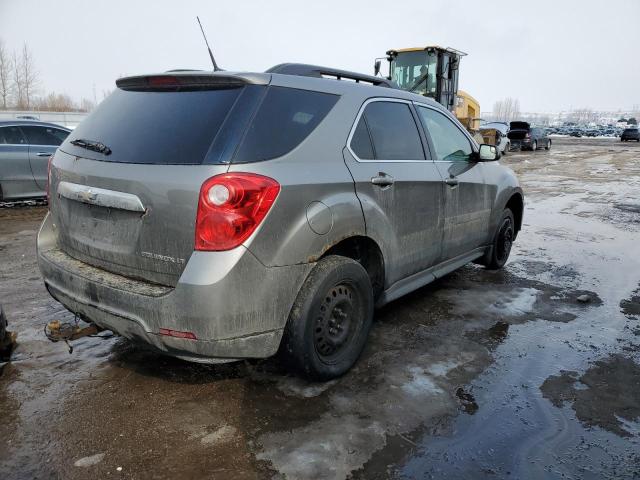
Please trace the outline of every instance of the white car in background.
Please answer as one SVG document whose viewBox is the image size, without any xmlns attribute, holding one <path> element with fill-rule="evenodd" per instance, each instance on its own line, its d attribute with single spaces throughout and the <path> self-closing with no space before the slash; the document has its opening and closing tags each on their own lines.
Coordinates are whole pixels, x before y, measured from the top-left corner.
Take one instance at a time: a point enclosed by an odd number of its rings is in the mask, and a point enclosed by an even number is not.
<svg viewBox="0 0 640 480">
<path fill-rule="evenodd" d="M 510 141 L 507 135 L 509 131 L 509 125 L 504 122 L 488 122 L 481 125 L 479 129 L 485 143 L 497 146 L 502 155 L 503 155 L 508 153 L 510 148 Z"/>
</svg>

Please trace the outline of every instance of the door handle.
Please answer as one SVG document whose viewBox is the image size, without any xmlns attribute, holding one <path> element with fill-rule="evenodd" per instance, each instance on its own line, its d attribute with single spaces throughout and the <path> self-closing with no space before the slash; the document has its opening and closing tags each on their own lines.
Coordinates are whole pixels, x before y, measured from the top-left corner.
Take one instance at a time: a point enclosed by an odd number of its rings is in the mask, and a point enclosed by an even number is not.
<svg viewBox="0 0 640 480">
<path fill-rule="evenodd" d="M 378 186 L 383 187 L 388 187 L 394 184 L 394 178 L 391 176 L 383 172 L 379 172 L 377 176 L 371 178 L 371 183 Z"/>
<path fill-rule="evenodd" d="M 445 180 L 445 183 L 450 186 L 453 187 L 457 186 L 459 183 L 458 179 L 456 178 L 449 178 Z"/>
<path fill-rule="evenodd" d="M 46 152 L 39 152 L 35 154 L 37 155 L 35 156 L 42 157 L 48 157 L 54 154 Z"/>
</svg>

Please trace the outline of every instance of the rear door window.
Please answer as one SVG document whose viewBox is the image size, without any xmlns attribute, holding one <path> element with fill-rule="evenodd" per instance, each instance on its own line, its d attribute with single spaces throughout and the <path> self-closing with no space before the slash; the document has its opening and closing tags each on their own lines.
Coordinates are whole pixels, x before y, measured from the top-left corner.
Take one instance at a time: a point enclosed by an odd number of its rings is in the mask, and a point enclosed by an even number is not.
<svg viewBox="0 0 640 480">
<path fill-rule="evenodd" d="M 268 90 L 266 95 L 232 163 L 241 163 L 268 160 L 282 156 L 294 149 L 314 130 L 330 111 L 340 96 L 325 93 L 282 87 L 271 86 Z"/>
<path fill-rule="evenodd" d="M 373 152 L 376 160 L 424 160 L 425 156 L 418 129 L 408 104 L 399 102 L 375 101 L 366 106 L 363 115 L 369 130 L 373 146 Z"/>
<path fill-rule="evenodd" d="M 417 107 L 419 115 L 425 129 L 428 133 L 434 146 L 438 160 L 453 161 L 468 161 L 473 151 L 471 144 L 467 137 L 462 132 L 451 120 L 441 113 L 429 108 L 423 107 Z"/>
<path fill-rule="evenodd" d="M 20 126 L 27 138 L 28 143 L 31 145 L 59 146 L 65 139 L 68 135 L 68 132 L 56 128 L 40 126 Z"/>
<path fill-rule="evenodd" d="M 6 127 L 0 127 L 0 144 L 19 145 L 26 145 L 26 140 L 21 131 L 19 127 L 15 126 L 10 126 Z"/>
</svg>

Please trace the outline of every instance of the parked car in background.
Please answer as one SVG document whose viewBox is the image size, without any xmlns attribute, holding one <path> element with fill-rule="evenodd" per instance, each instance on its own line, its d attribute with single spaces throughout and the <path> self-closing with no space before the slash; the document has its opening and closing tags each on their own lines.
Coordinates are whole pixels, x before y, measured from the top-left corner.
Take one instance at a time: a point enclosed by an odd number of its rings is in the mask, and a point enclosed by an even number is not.
<svg viewBox="0 0 640 480">
<path fill-rule="evenodd" d="M 496 145 L 501 154 L 507 154 L 510 149 L 510 141 L 507 135 L 509 130 L 508 124 L 501 122 L 487 122 L 489 123 L 482 124 L 479 129 L 485 143 Z"/>
<path fill-rule="evenodd" d="M 542 128 L 532 127 L 528 122 L 518 121 L 512 121 L 510 123 L 508 135 L 512 150 L 530 150 L 534 151 L 540 148 L 550 149 L 551 145 L 551 140 Z"/>
<path fill-rule="evenodd" d="M 640 130 L 637 128 L 627 128 L 622 132 L 620 137 L 621 141 L 625 141 L 634 140 L 640 142 Z"/>
<path fill-rule="evenodd" d="M 331 69 L 286 63 L 265 73 L 183 72 L 118 79 L 116 90 L 74 130 L 53 157 L 50 170 L 50 207 L 38 236 L 38 262 L 47 288 L 51 295 L 83 319 L 186 360 L 211 363 L 272 356 L 279 350 L 288 365 L 315 379 L 329 379 L 345 373 L 358 358 L 367 339 L 375 305 L 382 306 L 474 260 L 494 270 L 503 266 L 522 223 L 523 193 L 513 172 L 496 161 L 500 156 L 494 146 L 478 145 L 451 113 L 427 97 L 379 85 L 387 80 L 339 71 L 333 77 L 356 78 L 360 83 L 317 77 L 330 74 Z"/>
<path fill-rule="evenodd" d="M 39 197 L 44 197 L 46 193 L 48 159 L 69 134 L 71 130 L 54 124 L 24 120 L 16 120 L 12 121 L 0 121 L 0 200 L 12 200 Z"/>
</svg>

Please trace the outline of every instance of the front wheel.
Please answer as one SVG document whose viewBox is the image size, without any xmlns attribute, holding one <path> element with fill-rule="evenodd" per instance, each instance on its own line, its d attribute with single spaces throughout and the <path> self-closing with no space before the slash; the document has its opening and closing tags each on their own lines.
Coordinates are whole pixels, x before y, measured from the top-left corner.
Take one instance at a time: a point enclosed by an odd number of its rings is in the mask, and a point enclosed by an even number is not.
<svg viewBox="0 0 640 480">
<path fill-rule="evenodd" d="M 550 150 L 551 146 L 551 140 L 549 140 L 548 139 L 547 144 L 545 148 L 545 150 Z"/>
<path fill-rule="evenodd" d="M 344 375 L 355 363 L 363 350 L 372 323 L 374 304 L 373 291 L 369 275 L 361 264 L 349 258 L 340 256 L 328 256 L 317 263 L 302 286 L 290 313 L 280 350 L 286 365 L 298 371 L 308 378 L 315 380 L 328 380 Z"/>
<path fill-rule="evenodd" d="M 510 254 L 512 244 L 515 239 L 515 223 L 513 214 L 511 210 L 507 208 L 503 212 L 494 237 L 493 243 L 483 262 L 488 270 L 496 270 L 502 268 L 506 263 Z"/>
</svg>

